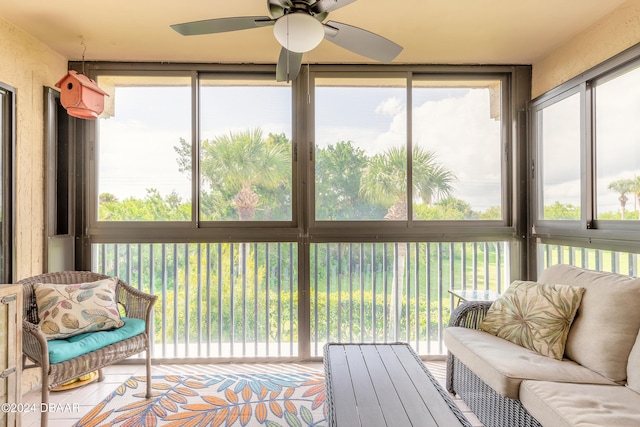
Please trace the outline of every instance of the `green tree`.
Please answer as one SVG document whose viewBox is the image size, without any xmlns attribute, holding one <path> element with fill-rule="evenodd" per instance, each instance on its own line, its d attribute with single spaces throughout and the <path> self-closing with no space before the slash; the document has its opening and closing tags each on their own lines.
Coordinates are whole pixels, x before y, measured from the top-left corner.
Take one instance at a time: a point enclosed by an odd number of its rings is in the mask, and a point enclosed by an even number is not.
<svg viewBox="0 0 640 427">
<path fill-rule="evenodd" d="M 389 208 L 384 219 L 393 220 L 407 219 L 407 168 L 406 147 L 393 147 L 383 153 L 375 155 L 369 162 L 362 175 L 360 190 L 360 195 L 367 200 L 383 204 Z M 455 178 L 454 174 L 444 166 L 438 163 L 434 152 L 418 147 L 414 147 L 412 160 L 413 164 L 412 178 L 415 193 L 422 201 L 428 205 L 433 203 L 434 199 L 448 196 L 452 190 L 452 182 Z"/>
<path fill-rule="evenodd" d="M 625 195 L 628 193 L 636 193 L 640 198 L 640 182 L 637 178 L 635 181 L 632 179 L 620 179 L 610 183 L 607 189 L 617 192 L 619 195 L 618 200 L 620 204 L 620 211 L 621 219 L 625 220 L 626 204 L 629 198 Z"/>
<path fill-rule="evenodd" d="M 264 201 L 266 192 L 290 187 L 291 167 L 291 146 L 283 135 L 271 135 L 265 140 L 261 129 L 257 128 L 217 136 L 210 140 L 201 141 L 200 168 L 204 197 L 204 205 L 216 213 L 222 213 L 211 219 L 225 219 L 225 207 L 220 205 L 233 206 L 240 221 L 251 221 L 255 219 L 258 206 Z M 175 150 L 178 155 L 178 162 L 181 172 L 191 172 L 191 146 L 181 139 Z"/>
<path fill-rule="evenodd" d="M 635 195 L 636 199 L 636 212 L 640 207 L 640 176 L 633 178 L 633 188 L 632 190 Z"/>
<path fill-rule="evenodd" d="M 167 196 L 162 196 L 157 189 L 146 189 L 147 194 L 143 199 L 139 199 L 132 197 L 127 198 L 121 201 L 111 193 L 103 193 L 99 195 L 99 220 L 104 221 L 188 221 L 191 217 L 191 204 L 188 202 L 183 202 L 179 195 L 174 191 Z"/>
<path fill-rule="evenodd" d="M 544 220 L 580 220 L 580 211 L 579 207 L 569 203 L 563 204 L 557 201 L 552 204 L 544 207 Z"/>
<path fill-rule="evenodd" d="M 315 169 L 316 218 L 323 220 L 354 220 L 375 217 L 376 213 L 381 214 L 385 210 L 378 205 L 369 203 L 358 196 L 359 192 L 362 174 L 368 162 L 368 158 L 364 150 L 354 147 L 351 141 L 340 141 L 334 145 L 332 144 L 317 150 Z"/>
<path fill-rule="evenodd" d="M 424 204 L 416 206 L 415 211 L 417 218 L 423 220 L 461 220 L 478 219 L 478 215 L 474 212 L 469 204 L 460 199 L 450 196 L 443 199 L 431 206 Z"/>
<path fill-rule="evenodd" d="M 486 212 L 481 212 L 479 216 L 480 219 L 485 220 L 501 220 L 502 218 L 502 208 L 499 206 L 492 206 L 485 211 Z"/>
</svg>

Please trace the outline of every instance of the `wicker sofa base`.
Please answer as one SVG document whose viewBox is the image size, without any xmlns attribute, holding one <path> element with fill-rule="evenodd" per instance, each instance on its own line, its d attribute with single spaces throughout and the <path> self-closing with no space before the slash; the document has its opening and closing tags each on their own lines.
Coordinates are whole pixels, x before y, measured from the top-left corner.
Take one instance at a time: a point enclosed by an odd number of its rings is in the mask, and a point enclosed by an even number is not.
<svg viewBox="0 0 640 427">
<path fill-rule="evenodd" d="M 455 391 L 464 401 L 486 427 L 542 427 L 540 423 L 528 413 L 519 400 L 509 399 L 496 392 L 485 383 L 457 358 L 450 356 L 450 369 L 452 369 L 452 386 Z"/>
</svg>

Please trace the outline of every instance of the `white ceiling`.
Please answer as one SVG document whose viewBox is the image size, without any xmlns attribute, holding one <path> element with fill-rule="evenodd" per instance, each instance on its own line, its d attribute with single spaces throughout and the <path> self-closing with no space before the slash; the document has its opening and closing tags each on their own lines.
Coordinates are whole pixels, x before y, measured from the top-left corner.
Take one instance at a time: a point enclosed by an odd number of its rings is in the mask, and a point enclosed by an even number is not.
<svg viewBox="0 0 640 427">
<path fill-rule="evenodd" d="M 82 39 L 86 46 L 85 60 L 247 63 L 275 63 L 280 48 L 273 36 L 271 27 L 239 31 L 231 33 L 184 37 L 169 28 L 170 24 L 214 18 L 253 15 L 268 15 L 267 0 L 112 0 L 99 2 L 88 0 L 0 0 L 0 17 L 27 32 L 70 60 L 81 60 L 83 52 Z M 328 19 L 346 23 L 377 33 L 405 47 L 393 63 L 460 64 L 533 64 L 561 45 L 589 27 L 619 6 L 625 0 L 359 0 L 330 14 Z M 304 63 L 367 63 L 372 61 L 325 41 L 303 58 Z"/>
</svg>

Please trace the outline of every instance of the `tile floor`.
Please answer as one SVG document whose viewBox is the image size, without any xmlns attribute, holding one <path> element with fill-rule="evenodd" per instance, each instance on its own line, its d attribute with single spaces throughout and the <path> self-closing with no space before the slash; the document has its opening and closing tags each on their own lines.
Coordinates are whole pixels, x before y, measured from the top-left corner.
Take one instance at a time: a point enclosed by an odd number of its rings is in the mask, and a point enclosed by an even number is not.
<svg viewBox="0 0 640 427">
<path fill-rule="evenodd" d="M 145 375 L 144 365 L 114 365 L 105 369 L 105 380 L 99 383 L 95 382 L 76 389 L 58 392 L 51 392 L 50 397 L 50 403 L 55 404 L 58 411 L 49 413 L 49 427 L 70 427 L 129 378 L 134 375 Z M 183 374 L 203 374 L 253 372 L 323 372 L 323 365 L 319 363 L 277 364 L 250 364 L 198 364 L 156 365 L 152 368 L 152 375 Z M 443 386 L 445 377 L 445 361 L 426 361 L 427 367 Z M 23 427 L 35 427 L 40 426 L 40 413 L 23 413 L 21 422 Z M 25 394 L 23 398 L 23 404 L 33 404 L 39 407 L 41 389 L 38 387 Z M 454 400 L 474 426 L 481 427 L 483 426 L 461 400 L 456 398 Z"/>
</svg>

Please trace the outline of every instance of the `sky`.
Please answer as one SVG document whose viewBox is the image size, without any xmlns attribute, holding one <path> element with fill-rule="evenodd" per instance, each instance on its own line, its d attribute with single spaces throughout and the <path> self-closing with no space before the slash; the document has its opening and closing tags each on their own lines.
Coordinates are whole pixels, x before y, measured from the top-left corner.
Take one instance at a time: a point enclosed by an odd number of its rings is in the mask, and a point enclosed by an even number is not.
<svg viewBox="0 0 640 427">
<path fill-rule="evenodd" d="M 186 86 L 168 87 L 118 87 L 114 94 L 115 116 L 99 119 L 99 193 L 112 192 L 119 198 L 145 196 L 147 188 L 157 188 L 163 196 L 173 191 L 185 198 L 191 197 L 190 175 L 179 172 L 174 149 L 181 138 L 191 139 L 191 89 Z M 455 197 L 465 200 L 478 212 L 500 204 L 501 157 L 500 120 L 490 116 L 491 98 L 489 89 L 423 88 L 413 90 L 413 143 L 433 151 L 439 161 L 453 171 L 457 178 L 453 184 Z M 315 99 L 315 144 L 321 148 L 347 139 L 371 155 L 407 142 L 406 89 L 390 87 L 324 87 L 317 88 Z M 242 88 L 203 85 L 201 99 L 201 134 L 203 138 L 258 127 L 266 134 L 283 132 L 291 139 L 291 102 L 289 86 L 277 86 Z M 636 174 L 640 171 L 640 120 L 635 119 L 629 132 L 619 132 L 621 118 L 640 117 L 640 89 L 628 90 L 629 82 L 618 79 L 603 86 L 597 103 L 607 111 L 623 99 L 627 108 L 608 115 L 601 114 L 599 155 L 599 210 L 618 210 L 617 194 L 605 189 L 611 180 Z M 544 199 L 579 204 L 580 174 L 576 154 L 578 148 L 576 116 L 566 111 L 576 111 L 577 98 L 571 98 L 545 113 L 545 131 L 550 135 L 545 142 Z"/>
</svg>

